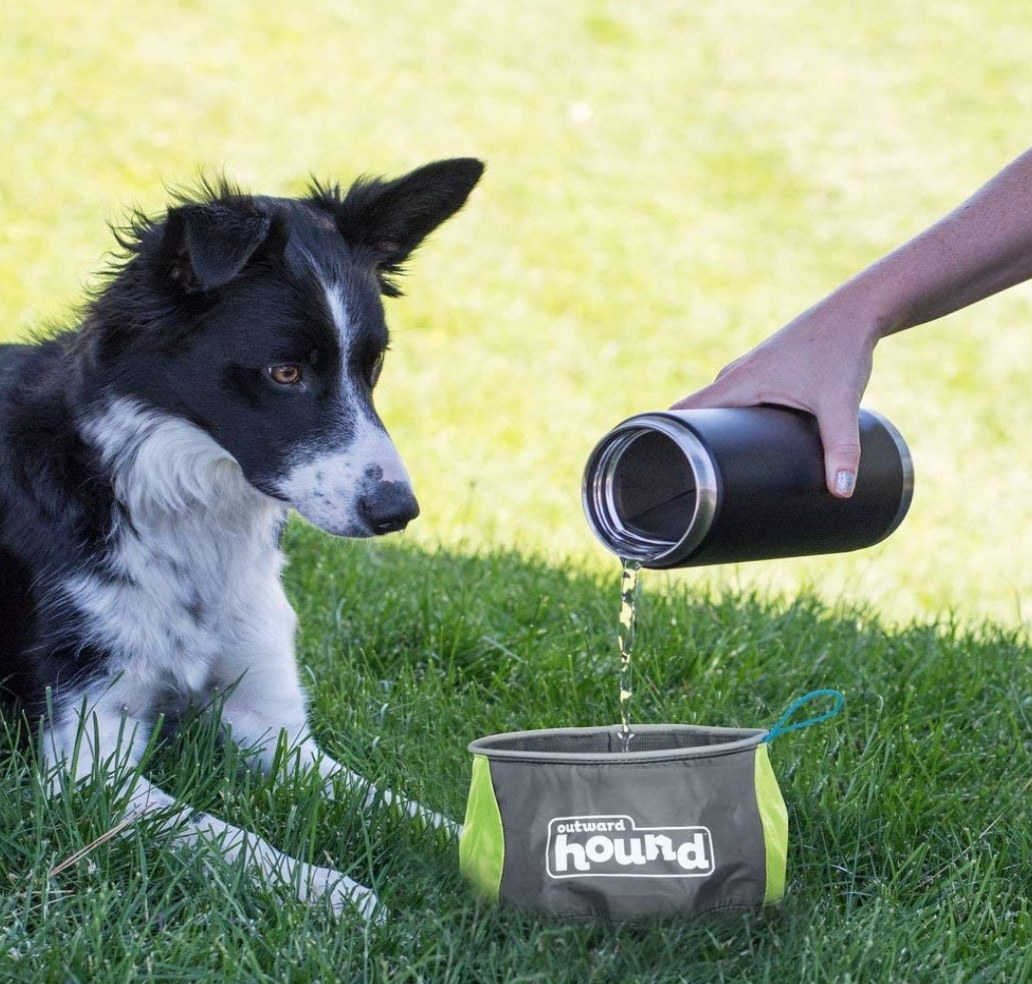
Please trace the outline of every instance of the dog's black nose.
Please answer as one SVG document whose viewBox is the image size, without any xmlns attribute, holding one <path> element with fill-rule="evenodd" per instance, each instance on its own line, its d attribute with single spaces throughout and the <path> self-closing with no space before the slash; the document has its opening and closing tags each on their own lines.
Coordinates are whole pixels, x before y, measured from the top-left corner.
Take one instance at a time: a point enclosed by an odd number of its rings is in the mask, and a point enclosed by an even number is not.
<svg viewBox="0 0 1032 984">
<path fill-rule="evenodd" d="M 375 535 L 381 535 L 403 530 L 411 520 L 417 517 L 419 513 L 418 503 L 408 486 L 403 483 L 382 483 L 361 498 L 359 506 L 362 517 Z"/>
</svg>

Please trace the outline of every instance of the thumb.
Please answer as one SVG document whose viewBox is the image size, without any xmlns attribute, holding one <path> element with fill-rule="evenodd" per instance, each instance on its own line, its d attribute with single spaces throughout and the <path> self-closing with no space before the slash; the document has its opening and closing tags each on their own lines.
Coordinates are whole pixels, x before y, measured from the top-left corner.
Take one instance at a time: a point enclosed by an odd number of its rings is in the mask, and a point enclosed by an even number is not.
<svg viewBox="0 0 1032 984">
<path fill-rule="evenodd" d="M 726 375 L 728 369 L 724 369 L 714 382 L 696 391 L 674 404 L 670 409 L 704 409 L 718 407 L 729 407 L 750 405 L 760 402 L 754 391 L 742 393 L 736 385 L 734 377 Z"/>
<path fill-rule="evenodd" d="M 670 409 L 675 410 L 703 409 L 726 405 L 726 401 L 722 400 L 719 390 L 715 389 L 715 386 L 708 386 L 695 392 L 673 404 Z"/>
<path fill-rule="evenodd" d="M 844 407 L 840 412 L 828 413 L 818 417 L 820 435 L 824 452 L 826 482 L 829 492 L 839 498 L 848 498 L 853 494 L 860 460 L 860 448 L 858 414 L 859 408 Z"/>
</svg>

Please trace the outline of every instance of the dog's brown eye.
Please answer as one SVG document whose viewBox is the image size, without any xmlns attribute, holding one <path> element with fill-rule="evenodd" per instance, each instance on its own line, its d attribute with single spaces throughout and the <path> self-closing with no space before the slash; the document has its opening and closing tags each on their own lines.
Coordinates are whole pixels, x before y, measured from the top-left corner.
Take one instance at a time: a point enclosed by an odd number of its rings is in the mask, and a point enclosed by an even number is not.
<svg viewBox="0 0 1032 984">
<path fill-rule="evenodd" d="M 279 385 L 287 386 L 298 385 L 302 380 L 302 371 L 300 366 L 295 364 L 287 364 L 268 367 L 266 371 L 271 379 Z"/>
</svg>

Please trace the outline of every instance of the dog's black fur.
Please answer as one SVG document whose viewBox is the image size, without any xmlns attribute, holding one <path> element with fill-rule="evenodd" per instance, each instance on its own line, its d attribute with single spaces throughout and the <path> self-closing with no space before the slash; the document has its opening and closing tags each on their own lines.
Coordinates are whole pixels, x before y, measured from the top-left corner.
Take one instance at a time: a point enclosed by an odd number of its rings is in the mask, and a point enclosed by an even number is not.
<svg viewBox="0 0 1032 984">
<path fill-rule="evenodd" d="M 137 215 L 117 236 L 123 252 L 85 309 L 80 326 L 35 344 L 0 346 L 0 680 L 42 726 L 45 752 L 56 770 L 71 770 L 71 750 L 77 739 L 76 777 L 99 767 L 121 782 L 110 762 L 127 733 L 136 736 L 118 753 L 135 763 L 156 717 L 227 693 L 222 714 L 234 737 L 247 742 L 258 765 L 267 766 L 282 734 L 328 777 L 359 781 L 316 751 L 308 734 L 292 648 L 294 618 L 279 585 L 279 537 L 289 506 L 334 535 L 371 536 L 400 529 L 419 512 L 406 475 L 373 408 L 372 396 L 389 338 L 380 295 L 395 296 L 402 265 L 427 234 L 461 207 L 483 170 L 479 161 L 460 159 L 430 164 L 394 181 L 360 180 L 348 190 L 316 184 L 302 199 L 251 197 L 220 181 L 182 196 L 158 219 Z M 260 872 L 293 877 L 304 896 L 328 894 L 336 906 L 352 900 L 370 915 L 376 898 L 344 877 L 288 859 L 254 836 L 203 815 L 176 812 L 168 797 L 143 781 L 127 793 L 129 814 L 169 808 L 180 841 L 219 837 L 224 855 L 246 852 Z"/>
</svg>

